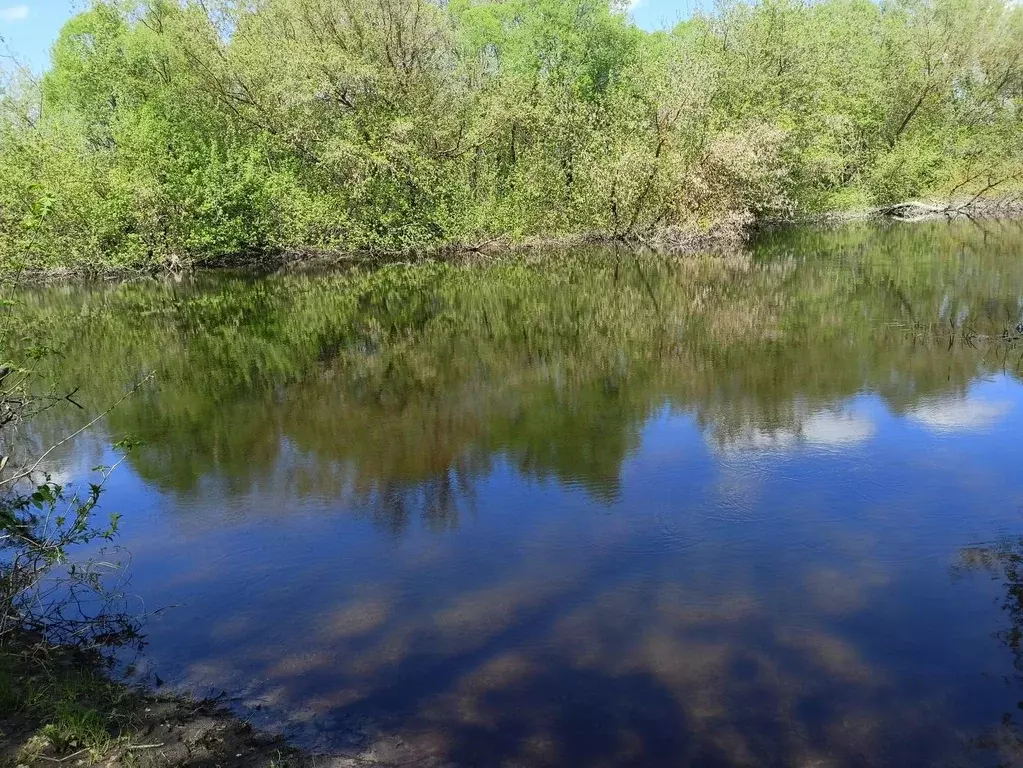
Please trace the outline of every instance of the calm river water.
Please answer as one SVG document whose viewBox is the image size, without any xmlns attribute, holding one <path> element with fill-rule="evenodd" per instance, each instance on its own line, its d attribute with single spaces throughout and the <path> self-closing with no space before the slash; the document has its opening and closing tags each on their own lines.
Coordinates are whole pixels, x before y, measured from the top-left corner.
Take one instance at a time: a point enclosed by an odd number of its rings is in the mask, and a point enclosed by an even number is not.
<svg viewBox="0 0 1023 768">
<path fill-rule="evenodd" d="M 127 434 L 143 441 L 112 478 L 103 508 L 125 514 L 119 543 L 131 556 L 129 593 L 150 614 L 137 673 L 198 694 L 226 692 L 235 708 L 313 748 L 412 765 L 497 766 L 706 765 L 989 765 L 1023 763 L 1017 724 L 1023 716 L 1023 383 L 1023 229 L 1020 223 L 970 222 L 787 231 L 764 235 L 745 253 L 675 259 L 609 250 L 319 273 L 201 275 L 188 280 L 42 287 L 22 296 L 28 312 L 65 344 L 64 375 L 92 414 L 116 400 L 142 371 L 157 377 L 50 469 L 68 479 L 116 456 L 106 445 Z M 61 411 L 39 425 L 38 440 L 62 434 L 81 416 Z"/>
</svg>

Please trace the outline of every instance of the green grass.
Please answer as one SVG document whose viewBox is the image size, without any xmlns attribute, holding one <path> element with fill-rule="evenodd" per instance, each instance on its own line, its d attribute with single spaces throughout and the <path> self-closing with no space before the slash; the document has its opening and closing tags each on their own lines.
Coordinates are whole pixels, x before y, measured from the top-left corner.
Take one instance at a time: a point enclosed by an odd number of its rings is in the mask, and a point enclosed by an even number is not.
<svg viewBox="0 0 1023 768">
<path fill-rule="evenodd" d="M 0 768 L 42 768 L 56 764 L 119 768 L 166 768 L 193 759 L 204 765 L 222 765 L 243 752 L 251 765 L 278 768 L 309 768 L 315 761 L 288 748 L 283 742 L 254 733 L 246 722 L 215 708 L 212 702 L 155 697 L 109 676 L 110 667 L 101 655 L 72 649 L 15 642 L 0 646 Z M 155 727 L 162 727 L 159 743 L 148 743 Z"/>
<path fill-rule="evenodd" d="M 61 756 L 81 752 L 97 757 L 112 748 L 128 721 L 134 694 L 130 690 L 107 679 L 92 661 L 68 652 L 31 650 L 20 647 L 0 648 L 0 719 L 13 728 L 21 724 L 32 724 L 33 732 L 24 735 L 21 746 L 13 754 L 0 752 L 0 766 L 35 762 L 40 754 Z"/>
</svg>

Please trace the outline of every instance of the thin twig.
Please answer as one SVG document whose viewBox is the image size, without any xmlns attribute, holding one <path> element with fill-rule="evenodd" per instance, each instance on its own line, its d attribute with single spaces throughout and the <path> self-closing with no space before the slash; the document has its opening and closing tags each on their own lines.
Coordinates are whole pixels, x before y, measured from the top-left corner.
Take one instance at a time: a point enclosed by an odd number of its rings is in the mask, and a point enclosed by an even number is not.
<svg viewBox="0 0 1023 768">
<path fill-rule="evenodd" d="M 36 757 L 50 762 L 60 764 L 79 756 L 89 751 L 88 747 L 59 759 L 46 756 L 47 755 L 36 755 Z"/>
<path fill-rule="evenodd" d="M 154 377 L 155 373 L 149 373 L 112 405 L 91 421 L 76 431 L 54 444 L 39 457 L 32 466 L 20 473 L 0 481 L 0 487 L 32 475 L 46 457 L 59 447 L 69 442 L 92 427 L 129 397 L 139 390 L 141 386 Z"/>
</svg>

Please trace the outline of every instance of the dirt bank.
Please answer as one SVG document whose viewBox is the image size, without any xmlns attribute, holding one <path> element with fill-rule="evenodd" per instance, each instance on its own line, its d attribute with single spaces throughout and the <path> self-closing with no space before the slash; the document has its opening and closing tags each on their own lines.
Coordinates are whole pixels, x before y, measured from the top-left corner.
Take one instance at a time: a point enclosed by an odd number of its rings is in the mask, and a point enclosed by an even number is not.
<svg viewBox="0 0 1023 768">
<path fill-rule="evenodd" d="M 198 701 L 157 694 L 113 680 L 108 664 L 100 654 L 50 646 L 33 639 L 20 638 L 0 645 L 0 768 L 37 768 L 61 766 L 116 768 L 150 768 L 176 766 L 183 768 L 346 768 L 357 766 L 423 765 L 405 749 L 395 749 L 384 740 L 365 744 L 357 755 L 317 755 L 294 748 L 280 736 L 259 732 L 217 700 Z"/>
</svg>

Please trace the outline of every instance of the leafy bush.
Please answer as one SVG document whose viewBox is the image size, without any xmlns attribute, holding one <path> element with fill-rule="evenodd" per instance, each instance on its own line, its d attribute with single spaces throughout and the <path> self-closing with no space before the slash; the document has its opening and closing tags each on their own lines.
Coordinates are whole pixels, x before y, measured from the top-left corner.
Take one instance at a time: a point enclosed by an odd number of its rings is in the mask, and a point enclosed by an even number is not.
<svg viewBox="0 0 1023 768">
<path fill-rule="evenodd" d="M 661 32 L 643 33 L 609 0 L 452 0 L 269 0 L 260 4 L 102 0 L 64 26 L 42 80 L 10 76 L 0 97 L 0 265 L 89 269 L 174 263 L 301 247 L 395 251 L 486 240 L 586 233 L 613 238 L 897 201 L 906 197 L 1008 191 L 1023 185 L 1023 7 L 1006 0 L 734 2 Z"/>
</svg>

